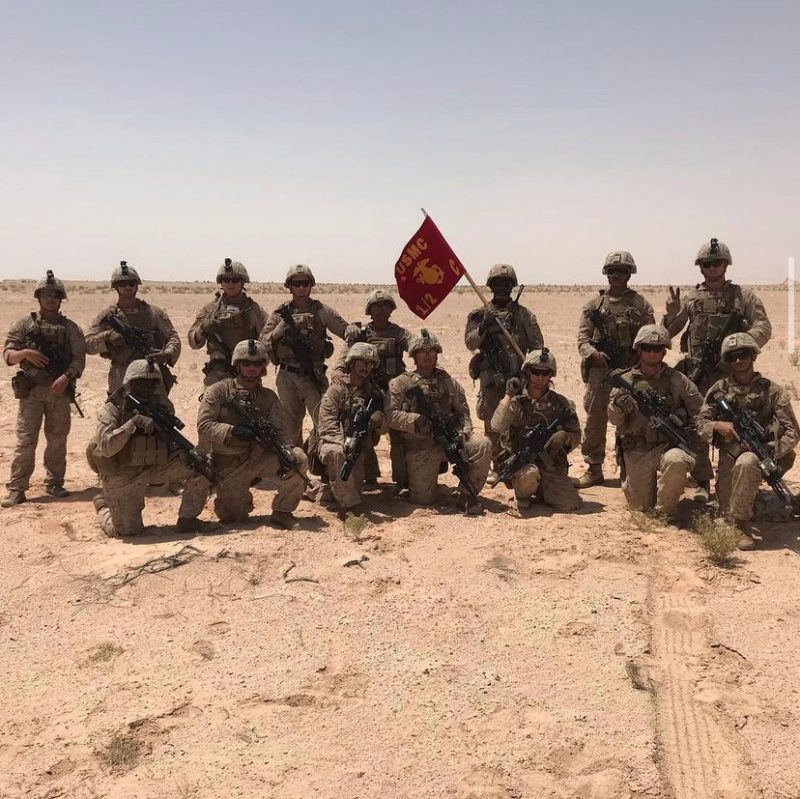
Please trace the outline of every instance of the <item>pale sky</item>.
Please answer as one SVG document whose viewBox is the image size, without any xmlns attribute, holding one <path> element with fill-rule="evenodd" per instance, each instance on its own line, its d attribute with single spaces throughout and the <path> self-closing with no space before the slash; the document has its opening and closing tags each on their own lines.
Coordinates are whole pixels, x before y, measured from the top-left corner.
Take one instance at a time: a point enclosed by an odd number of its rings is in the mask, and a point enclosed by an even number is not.
<svg viewBox="0 0 800 799">
<path fill-rule="evenodd" d="M 776 283 L 785 279 L 787 255 L 800 256 L 797 216 L 800 205 L 800 3 L 726 2 L 329 2 L 4 2 L 0 26 L 0 166 L 2 173 L 0 278 L 34 277 L 49 267 L 67 279 L 106 279 L 119 259 L 127 259 L 146 279 L 212 279 L 224 256 L 244 261 L 254 280 L 280 280 L 290 263 L 308 263 L 320 281 L 393 282 L 393 264 L 427 209 L 475 279 L 482 281 L 492 262 L 512 263 L 525 283 L 597 283 L 606 251 L 628 248 L 639 263 L 638 283 L 695 282 L 694 252 L 713 235 L 730 245 L 735 260 L 729 275 L 740 282 Z"/>
</svg>

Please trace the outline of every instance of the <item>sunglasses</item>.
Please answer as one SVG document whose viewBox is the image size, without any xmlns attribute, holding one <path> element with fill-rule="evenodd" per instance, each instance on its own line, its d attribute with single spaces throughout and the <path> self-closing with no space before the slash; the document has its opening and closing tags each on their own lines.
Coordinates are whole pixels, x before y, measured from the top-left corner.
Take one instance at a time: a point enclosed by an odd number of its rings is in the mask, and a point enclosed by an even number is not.
<svg viewBox="0 0 800 799">
<path fill-rule="evenodd" d="M 257 361 L 253 360 L 248 360 L 241 363 L 246 366 L 258 367 L 260 368 L 266 366 L 266 360 L 260 360 Z"/>
<path fill-rule="evenodd" d="M 310 287 L 311 283 L 310 280 L 304 280 L 300 281 L 291 281 L 289 286 L 297 287 L 301 288 Z"/>
<path fill-rule="evenodd" d="M 222 284 L 241 283 L 244 281 L 239 277 L 221 277 L 220 279 Z"/>
<path fill-rule="evenodd" d="M 647 352 L 666 352 L 666 348 L 662 345 L 648 344 L 643 344 L 639 346 L 641 350 Z"/>
<path fill-rule="evenodd" d="M 541 377 L 546 376 L 551 376 L 551 371 L 548 369 L 543 370 L 541 369 L 531 369 L 530 372 L 533 376 L 537 376 Z"/>
<path fill-rule="evenodd" d="M 746 360 L 752 357 L 752 351 L 745 349 L 739 350 L 728 353 L 725 357 L 726 362 L 732 362 L 738 360 Z"/>
<path fill-rule="evenodd" d="M 134 280 L 122 280 L 116 282 L 115 285 L 117 287 L 132 287 L 137 285 L 137 282 Z"/>
<path fill-rule="evenodd" d="M 613 267 L 606 270 L 607 275 L 623 275 L 628 274 L 629 270 L 623 267 Z"/>
<path fill-rule="evenodd" d="M 700 269 L 711 269 L 719 267 L 725 267 L 725 261 L 720 260 L 720 261 L 707 262 L 700 265 Z"/>
</svg>

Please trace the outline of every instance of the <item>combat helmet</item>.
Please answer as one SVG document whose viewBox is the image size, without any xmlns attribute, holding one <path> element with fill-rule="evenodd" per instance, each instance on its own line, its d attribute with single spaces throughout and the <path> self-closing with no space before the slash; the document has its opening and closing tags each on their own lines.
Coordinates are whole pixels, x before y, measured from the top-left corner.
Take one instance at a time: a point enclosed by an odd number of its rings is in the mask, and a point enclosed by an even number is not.
<svg viewBox="0 0 800 799">
<path fill-rule="evenodd" d="M 500 278 L 510 278 L 512 281 L 512 286 L 515 287 L 518 285 L 518 281 L 516 273 L 513 266 L 505 264 L 496 264 L 490 268 L 486 281 L 486 285 L 490 287 L 493 280 Z"/>
<path fill-rule="evenodd" d="M 238 342 L 234 348 L 231 359 L 232 366 L 236 366 L 241 361 L 245 361 L 256 362 L 261 361 L 266 362 L 268 358 L 266 347 L 262 342 L 254 339 L 249 339 Z"/>
<path fill-rule="evenodd" d="M 63 282 L 59 279 L 55 278 L 54 274 L 52 270 L 46 270 L 46 277 L 38 282 L 33 293 L 34 298 L 38 298 L 42 290 L 47 289 L 53 289 L 61 299 L 66 299 L 67 295 Z"/>
<path fill-rule="evenodd" d="M 637 270 L 636 264 L 633 257 L 629 251 L 613 251 L 608 254 L 605 259 L 602 274 L 607 275 L 609 267 L 617 267 L 622 266 L 628 268 L 630 275 L 636 274 Z"/>
<path fill-rule="evenodd" d="M 377 349 L 374 345 L 366 342 L 355 342 L 348 350 L 343 361 L 347 364 L 354 360 L 363 360 L 378 365 L 379 359 Z"/>
<path fill-rule="evenodd" d="M 429 333 L 428 329 L 422 329 L 419 334 L 412 337 L 409 343 L 409 355 L 412 355 L 416 352 L 423 349 L 429 349 L 442 354 L 442 347 L 437 337 Z"/>
<path fill-rule="evenodd" d="M 284 285 L 287 289 L 291 280 L 297 277 L 301 277 L 310 278 L 311 286 L 315 286 L 315 279 L 310 267 L 302 264 L 297 264 L 289 268 L 286 275 Z"/>
<path fill-rule="evenodd" d="M 111 286 L 113 289 L 117 282 L 130 280 L 134 280 L 137 284 L 141 285 L 142 282 L 136 270 L 128 265 L 127 261 L 123 261 L 112 271 L 111 282 Z"/>
<path fill-rule="evenodd" d="M 365 306 L 365 314 L 369 315 L 371 304 L 379 302 L 389 302 L 395 311 L 397 307 L 396 302 L 390 293 L 383 289 L 377 289 L 368 295 Z"/>
<path fill-rule="evenodd" d="M 535 369 L 549 369 L 554 378 L 557 373 L 557 365 L 555 357 L 548 348 L 542 348 L 530 352 L 526 355 L 521 367 L 521 372 L 529 372 Z"/>
<path fill-rule="evenodd" d="M 237 277 L 241 278 L 244 283 L 249 283 L 249 276 L 245 267 L 241 262 L 233 261 L 229 258 L 225 258 L 223 263 L 219 268 L 217 274 L 216 281 L 220 284 L 223 277 L 228 276 Z"/>
<path fill-rule="evenodd" d="M 722 261 L 727 265 L 731 265 L 732 261 L 731 252 L 727 245 L 715 238 L 711 238 L 709 242 L 703 244 L 699 249 L 695 261 L 695 265 L 701 266 L 707 263 Z"/>
<path fill-rule="evenodd" d="M 145 359 L 138 359 L 131 362 L 126 369 L 123 380 L 124 386 L 129 387 L 131 382 L 135 380 L 142 379 L 156 380 L 163 385 L 163 381 L 161 371 L 157 365 L 151 360 Z"/>
<path fill-rule="evenodd" d="M 656 324 L 648 324 L 641 327 L 638 331 L 633 342 L 633 349 L 637 349 L 641 345 L 645 344 L 662 346 L 668 349 L 672 348 L 671 339 L 668 332 L 664 326 Z"/>
<path fill-rule="evenodd" d="M 742 349 L 746 349 L 751 350 L 754 356 L 760 354 L 760 348 L 752 336 L 746 332 L 740 332 L 729 335 L 723 340 L 720 352 L 721 359 L 724 361 L 728 353 Z"/>
</svg>

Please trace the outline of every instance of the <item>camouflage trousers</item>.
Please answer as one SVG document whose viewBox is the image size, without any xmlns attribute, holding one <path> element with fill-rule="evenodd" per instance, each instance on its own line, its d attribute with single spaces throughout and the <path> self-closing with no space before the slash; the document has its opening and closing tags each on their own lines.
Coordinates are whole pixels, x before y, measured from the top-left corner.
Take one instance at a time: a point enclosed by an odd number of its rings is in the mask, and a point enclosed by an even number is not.
<svg viewBox="0 0 800 799">
<path fill-rule="evenodd" d="M 407 485 L 406 467 L 403 440 L 399 431 L 391 429 L 388 431 L 392 480 L 396 485 L 403 486 Z M 373 446 L 368 445 L 364 452 L 364 479 L 368 481 L 375 481 L 381 474 L 376 451 Z"/>
<path fill-rule="evenodd" d="M 644 511 L 654 508 L 668 515 L 674 514 L 687 482 L 688 475 L 695 464 L 695 459 L 682 450 L 664 443 L 655 445 L 651 450 L 627 450 L 623 453 L 626 475 L 622 485 L 627 502 L 631 508 Z"/>
<path fill-rule="evenodd" d="M 43 421 L 46 443 L 44 454 L 45 486 L 62 486 L 65 479 L 67 440 L 71 424 L 71 410 L 69 398 L 51 393 L 48 385 L 34 385 L 28 398 L 19 400 L 16 428 L 17 439 L 7 489 L 26 491 L 35 466 L 35 455 L 40 431 Z"/>
<path fill-rule="evenodd" d="M 101 528 L 109 537 L 123 537 L 140 535 L 144 530 L 142 512 L 145 506 L 145 493 L 148 485 L 160 485 L 187 480 L 177 516 L 195 518 L 202 511 L 208 489 L 208 481 L 189 468 L 179 452 L 174 452 L 166 463 L 155 466 L 137 467 L 133 466 L 119 467 L 113 459 L 103 458 L 95 451 L 91 457 L 99 472 L 102 491 L 101 496 L 95 498 L 95 505 Z M 195 484 L 199 484 L 206 493 L 202 500 L 197 505 L 200 494 Z"/>
<path fill-rule="evenodd" d="M 345 461 L 345 453 L 342 444 L 322 443 L 319 449 L 321 459 L 325 465 L 329 478 L 331 491 L 338 505 L 345 510 L 359 504 L 361 500 L 360 490 L 365 478 L 365 465 L 366 455 L 369 450 L 374 454 L 374 449 L 365 450 L 356 462 L 350 475 L 346 481 L 339 479 L 338 475 Z"/>
<path fill-rule="evenodd" d="M 253 507 L 253 498 L 250 489 L 254 481 L 265 479 L 278 488 L 271 504 L 273 511 L 293 513 L 302 498 L 305 485 L 301 477 L 293 471 L 289 471 L 282 477 L 278 478 L 279 462 L 277 456 L 254 445 L 250 454 L 234 455 L 213 455 L 212 462 L 222 482 L 215 489 L 214 511 L 220 521 L 228 523 L 245 521 Z M 196 516 L 201 512 L 210 492 L 208 481 L 188 483 L 183 492 L 184 500 L 189 494 L 192 509 L 197 509 Z M 300 447 L 295 447 L 291 450 L 297 459 L 303 474 L 307 473 L 307 457 Z"/>
<path fill-rule="evenodd" d="M 537 463 L 523 465 L 511 478 L 512 487 L 516 498 L 521 499 L 532 497 L 540 490 L 543 501 L 555 510 L 564 512 L 577 510 L 582 504 L 580 494 L 568 475 L 567 470 L 551 470 Z"/>
<path fill-rule="evenodd" d="M 499 455 L 501 450 L 501 435 L 493 430 L 491 426 L 491 419 L 505 393 L 505 387 L 500 388 L 495 385 L 492 377 L 486 377 L 482 375 L 480 388 L 476 408 L 476 414 L 484 423 L 484 435 L 491 441 L 492 451 L 492 460 L 497 469 Z"/>
<path fill-rule="evenodd" d="M 432 505 L 436 498 L 438 479 L 441 464 L 446 458 L 441 448 L 435 445 L 422 449 L 410 449 L 406 441 L 406 461 L 408 478 L 409 498 L 412 503 L 424 505 Z M 491 442 L 485 436 L 474 433 L 467 438 L 462 451 L 468 468 L 468 480 L 478 494 L 482 489 L 489 471 L 492 455 Z"/>
<path fill-rule="evenodd" d="M 320 401 L 324 392 L 308 377 L 294 373 L 282 367 L 277 370 L 276 387 L 286 420 L 289 443 L 293 446 L 300 446 L 303 439 L 302 434 L 303 422 L 307 411 L 311 417 L 316 428 Z"/>
<path fill-rule="evenodd" d="M 608 380 L 609 370 L 605 367 L 591 367 L 584 393 L 583 404 L 586 414 L 581 451 L 586 463 L 590 465 L 603 465 L 606 455 L 606 450 L 608 419 L 608 406 L 611 390 L 611 385 Z"/>
</svg>

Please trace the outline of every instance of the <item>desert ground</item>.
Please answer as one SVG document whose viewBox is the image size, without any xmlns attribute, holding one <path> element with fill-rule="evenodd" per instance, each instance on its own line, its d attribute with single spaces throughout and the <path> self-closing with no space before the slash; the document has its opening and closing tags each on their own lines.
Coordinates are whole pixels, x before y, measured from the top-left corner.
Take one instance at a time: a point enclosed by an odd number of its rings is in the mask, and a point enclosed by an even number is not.
<svg viewBox="0 0 800 799">
<path fill-rule="evenodd" d="M 148 536 L 124 541 L 103 537 L 91 506 L 96 484 L 83 456 L 105 393 L 107 362 L 90 356 L 79 389 L 86 419 L 73 415 L 67 481 L 73 497 L 59 501 L 44 495 L 40 453 L 27 504 L 1 511 L 4 556 L 0 565 L 0 796 L 9 799 L 192 797 L 542 799 L 735 799 L 800 797 L 800 566 L 797 522 L 765 525 L 762 546 L 720 567 L 711 562 L 690 522 L 696 508 L 687 493 L 682 506 L 686 530 L 627 512 L 609 451 L 607 485 L 587 491 L 582 512 L 560 516 L 539 505 L 523 518 L 510 510 L 511 491 L 501 486 L 486 492 L 486 515 L 467 519 L 449 504 L 447 477 L 440 508 L 419 508 L 392 497 L 386 445 L 381 443 L 382 484 L 366 496 L 372 522 L 362 529 L 342 523 L 330 509 L 304 501 L 298 511 L 299 527 L 289 533 L 269 527 L 271 488 L 256 488 L 252 522 L 205 537 L 175 534 L 178 498 L 154 489 L 145 512 Z M 595 291 L 590 287 L 530 287 L 522 301 L 534 310 L 560 366 L 555 389 L 582 403 L 574 335 L 580 307 Z M 462 381 L 474 409 L 476 389 L 469 377 L 462 333 L 467 312 L 479 304 L 471 291 L 456 292 L 424 323 L 443 338 L 442 366 Z M 797 413 L 800 370 L 787 356 L 786 290 L 760 288 L 775 332 L 758 365 L 765 374 L 790 387 Z M 213 284 L 150 284 L 140 296 L 167 309 L 183 340 L 199 307 L 211 297 Z M 192 439 L 204 354 L 184 346 L 172 397 Z M 113 297 L 106 284 L 69 284 L 64 312 L 84 327 Z M 35 307 L 30 280 L 0 283 L 0 329 Z M 0 470 L 7 476 L 13 452 L 16 408 L 7 368 L 2 383 Z M 351 320 L 362 319 L 366 286 L 327 290 L 321 298 Z M 285 297 L 277 286 L 256 284 L 251 293 L 269 310 Z M 667 288 L 649 287 L 642 290 L 661 314 Z M 422 324 L 403 306 L 394 319 L 415 330 Z M 800 491 L 800 466 L 786 480 Z M 578 453 L 572 456 L 573 475 L 584 468 Z"/>
</svg>

